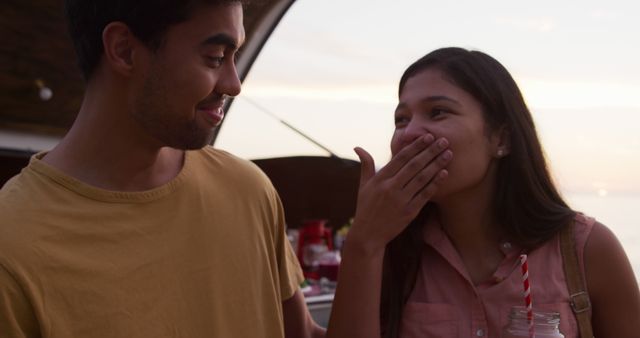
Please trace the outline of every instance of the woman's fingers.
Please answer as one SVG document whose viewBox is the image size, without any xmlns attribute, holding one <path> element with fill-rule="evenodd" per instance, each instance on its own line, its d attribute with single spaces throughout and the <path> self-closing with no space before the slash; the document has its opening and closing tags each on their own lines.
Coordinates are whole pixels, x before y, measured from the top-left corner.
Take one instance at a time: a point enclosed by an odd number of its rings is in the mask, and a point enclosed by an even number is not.
<svg viewBox="0 0 640 338">
<path fill-rule="evenodd" d="M 422 190 L 418 191 L 411 201 L 408 204 L 408 210 L 416 210 L 416 215 L 427 202 L 431 200 L 444 180 L 448 177 L 448 171 L 445 169 L 440 169 L 435 176 Z"/>
<path fill-rule="evenodd" d="M 449 164 L 454 154 L 448 149 L 439 153 L 429 164 L 424 167 L 410 179 L 403 189 L 406 194 L 411 198 L 412 198 L 421 191 L 425 189 L 428 185 L 436 179 L 438 174 Z"/>
<path fill-rule="evenodd" d="M 449 146 L 449 142 L 445 138 L 441 138 L 432 143 L 422 151 L 417 154 L 402 167 L 394 177 L 394 184 L 399 188 L 405 188 L 409 183 L 417 180 L 424 185 L 430 181 L 439 169 L 443 168 L 442 162 L 435 161 L 447 148 Z"/>
<path fill-rule="evenodd" d="M 424 136 L 417 138 L 412 143 L 405 147 L 393 157 L 385 167 L 381 169 L 378 175 L 383 179 L 389 178 L 395 176 L 400 170 L 404 168 L 406 164 L 414 159 L 419 154 L 432 144 L 435 139 L 430 133 Z"/>
<path fill-rule="evenodd" d="M 357 146 L 354 150 L 358 156 L 361 162 L 360 187 L 361 187 L 372 178 L 375 174 L 375 163 L 371 155 L 367 151 Z"/>
<path fill-rule="evenodd" d="M 354 224 L 352 231 L 361 235 L 373 247 L 382 248 L 392 239 L 406 227 L 433 195 L 437 189 L 440 182 L 446 178 L 448 173 L 445 169 L 453 156 L 451 150 L 448 150 L 448 143 L 444 138 L 434 142 L 431 134 L 416 140 L 394 156 L 387 166 L 376 173 L 373 159 L 369 153 L 359 147 L 354 149 L 361 162 L 361 175 Z"/>
</svg>

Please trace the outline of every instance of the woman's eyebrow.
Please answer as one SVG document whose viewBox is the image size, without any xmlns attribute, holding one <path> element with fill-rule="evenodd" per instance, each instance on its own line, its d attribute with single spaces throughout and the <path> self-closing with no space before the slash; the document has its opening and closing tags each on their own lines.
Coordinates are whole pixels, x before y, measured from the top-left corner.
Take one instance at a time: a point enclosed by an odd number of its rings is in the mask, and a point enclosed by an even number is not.
<svg viewBox="0 0 640 338">
<path fill-rule="evenodd" d="M 452 103 L 456 105 L 461 106 L 460 102 L 450 97 L 443 95 L 432 95 L 434 96 L 429 96 L 421 99 L 419 102 L 420 104 L 431 103 L 441 101 L 446 101 Z M 395 111 L 396 113 L 401 110 L 406 108 L 408 104 L 404 103 L 399 103 L 396 107 Z"/>
<path fill-rule="evenodd" d="M 432 103 L 430 102 L 443 101 L 447 101 L 453 103 L 457 105 L 460 105 L 460 102 L 450 97 L 443 95 L 433 95 L 435 96 L 430 96 L 422 99 L 421 102 Z"/>
</svg>

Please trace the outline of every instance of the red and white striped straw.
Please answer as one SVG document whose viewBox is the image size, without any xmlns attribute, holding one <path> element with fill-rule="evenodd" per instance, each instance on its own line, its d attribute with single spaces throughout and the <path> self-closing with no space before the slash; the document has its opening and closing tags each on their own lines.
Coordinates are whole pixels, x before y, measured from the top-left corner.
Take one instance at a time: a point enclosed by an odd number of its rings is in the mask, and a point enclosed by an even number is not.
<svg viewBox="0 0 640 338">
<path fill-rule="evenodd" d="M 535 336 L 534 327 L 533 310 L 531 292 L 530 287 L 528 267 L 527 258 L 527 254 L 521 254 L 520 259 L 521 266 L 524 291 L 524 296 L 526 309 L 527 313 L 527 317 L 529 328 L 529 334 L 530 338 L 534 338 Z"/>
</svg>

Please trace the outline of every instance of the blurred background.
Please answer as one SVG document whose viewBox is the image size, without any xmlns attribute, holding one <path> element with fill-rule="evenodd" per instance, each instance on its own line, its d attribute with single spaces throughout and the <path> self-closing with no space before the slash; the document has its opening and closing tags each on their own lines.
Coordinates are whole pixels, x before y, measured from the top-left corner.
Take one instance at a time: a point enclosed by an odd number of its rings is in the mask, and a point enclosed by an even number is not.
<svg viewBox="0 0 640 338">
<path fill-rule="evenodd" d="M 640 5 L 630 0 L 517 2 L 502 0 L 435 2 L 423 0 L 281 0 L 255 1 L 245 10 L 245 27 L 249 36 L 237 65 L 244 80 L 242 93 L 234 99 L 213 145 L 255 162 L 271 179 L 283 200 L 290 238 L 309 279 L 302 288 L 316 322 L 327 325 L 339 259 L 339 248 L 355 208 L 360 163 L 351 149 L 360 145 L 373 155 L 379 168 L 390 159 L 389 142 L 394 128 L 393 112 L 397 103 L 397 83 L 406 66 L 437 47 L 456 46 L 487 52 L 505 65 L 517 81 L 531 109 L 555 179 L 569 204 L 609 226 L 621 241 L 639 278 L 640 275 L 640 188 L 640 80 L 640 22 L 636 18 Z M 0 185 L 19 171 L 34 152 L 50 149 L 57 144 L 74 119 L 82 99 L 83 85 L 67 35 L 60 0 L 4 0 L 0 5 L 0 119 Z M 275 29 L 260 52 L 263 40 L 277 22 Z M 278 24 L 282 11 L 287 12 Z"/>
<path fill-rule="evenodd" d="M 373 155 L 378 166 L 384 165 L 390 157 L 389 142 L 393 129 L 393 112 L 397 103 L 397 83 L 402 72 L 409 64 L 433 49 L 448 46 L 457 46 L 484 51 L 501 61 L 516 79 L 532 111 L 556 181 L 572 207 L 593 216 L 610 227 L 622 242 L 638 276 L 640 272 L 640 201 L 640 46 L 637 37 L 640 32 L 640 22 L 633 17 L 640 6 L 634 1 L 554 1 L 518 2 L 497 0 L 441 2 L 418 0 L 379 1 L 375 0 L 298 0 L 293 4 L 268 41 L 246 79 L 240 96 L 235 99 L 214 145 L 249 159 L 255 159 L 301 155 L 328 156 L 327 148 L 339 157 L 357 159 L 352 149 L 360 145 Z M 316 141 L 320 147 L 294 131 L 291 126 Z"/>
</svg>

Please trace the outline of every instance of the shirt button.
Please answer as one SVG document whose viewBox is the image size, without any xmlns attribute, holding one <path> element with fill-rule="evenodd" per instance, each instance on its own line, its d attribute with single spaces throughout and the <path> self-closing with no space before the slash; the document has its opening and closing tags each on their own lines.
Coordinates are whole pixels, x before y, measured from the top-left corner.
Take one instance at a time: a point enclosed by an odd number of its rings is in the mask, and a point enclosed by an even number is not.
<svg viewBox="0 0 640 338">
<path fill-rule="evenodd" d="M 478 329 L 476 332 L 476 336 L 480 337 L 484 336 L 485 333 L 483 329 Z"/>
</svg>

